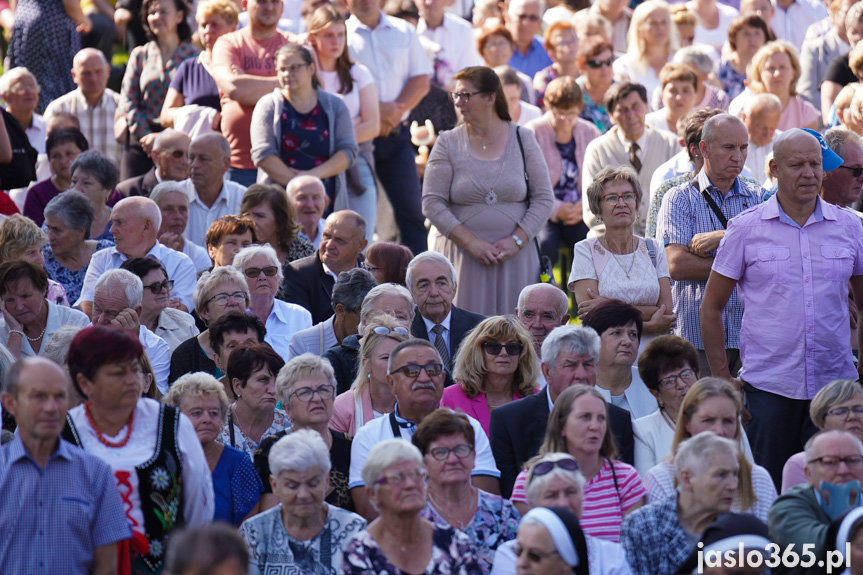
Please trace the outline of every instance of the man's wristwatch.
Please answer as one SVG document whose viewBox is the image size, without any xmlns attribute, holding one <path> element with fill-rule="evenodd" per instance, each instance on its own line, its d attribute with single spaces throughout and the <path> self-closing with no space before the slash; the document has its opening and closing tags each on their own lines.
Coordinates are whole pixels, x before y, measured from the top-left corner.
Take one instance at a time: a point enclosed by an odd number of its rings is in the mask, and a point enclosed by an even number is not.
<svg viewBox="0 0 863 575">
<path fill-rule="evenodd" d="M 519 250 L 523 248 L 524 247 L 524 243 L 521 239 L 520 237 L 515 234 L 510 235 L 515 242 Z"/>
</svg>

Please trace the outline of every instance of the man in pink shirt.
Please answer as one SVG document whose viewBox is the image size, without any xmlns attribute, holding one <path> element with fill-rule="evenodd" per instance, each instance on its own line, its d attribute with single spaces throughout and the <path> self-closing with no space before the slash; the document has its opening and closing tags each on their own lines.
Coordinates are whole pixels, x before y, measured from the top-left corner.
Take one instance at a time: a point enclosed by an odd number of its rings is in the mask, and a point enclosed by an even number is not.
<svg viewBox="0 0 863 575">
<path fill-rule="evenodd" d="M 792 455 L 802 450 L 807 439 L 817 431 L 809 417 L 809 402 L 822 387 L 837 378 L 858 379 L 851 350 L 847 293 L 849 280 L 859 315 L 863 308 L 863 229 L 856 214 L 828 203 L 819 198 L 823 176 L 822 153 L 828 170 L 842 159 L 804 130 L 790 129 L 777 138 L 769 170 L 778 183 L 777 195 L 732 219 L 714 261 L 701 306 L 700 317 L 705 349 L 713 374 L 733 381 L 744 393 L 751 420 L 746 429 L 756 462 L 767 468 L 778 485 L 784 463 Z M 740 337 L 742 369 L 737 380 L 729 372 L 724 353 L 722 310 L 737 284 L 744 308 Z M 858 342 L 863 338 L 863 322 L 858 325 Z"/>
</svg>

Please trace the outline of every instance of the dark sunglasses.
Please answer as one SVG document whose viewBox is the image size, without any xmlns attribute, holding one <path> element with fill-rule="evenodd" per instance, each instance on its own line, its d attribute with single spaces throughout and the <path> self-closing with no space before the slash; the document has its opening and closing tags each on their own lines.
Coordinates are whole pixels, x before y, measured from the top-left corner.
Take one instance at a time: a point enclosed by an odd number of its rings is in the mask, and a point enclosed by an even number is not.
<svg viewBox="0 0 863 575">
<path fill-rule="evenodd" d="M 578 462 L 574 459 L 570 458 L 565 458 L 554 461 L 544 461 L 534 465 L 531 470 L 531 479 L 543 476 L 551 472 L 557 467 L 572 472 L 577 471 L 579 468 Z"/>
<path fill-rule="evenodd" d="M 612 67 L 614 59 L 613 57 L 606 60 L 591 59 L 587 60 L 586 64 L 592 69 L 599 69 L 605 66 Z"/>
<path fill-rule="evenodd" d="M 149 285 L 144 285 L 143 288 L 151 291 L 155 295 L 160 294 L 164 289 L 169 291 L 173 288 L 174 280 L 164 280 L 166 281 L 154 283 Z"/>
<path fill-rule="evenodd" d="M 418 377 L 423 369 L 429 377 L 434 377 L 440 375 L 443 371 L 443 365 L 439 363 L 430 363 L 425 365 L 412 364 L 408 364 L 399 368 L 395 369 L 390 372 L 391 375 L 402 372 L 408 377 L 414 379 Z"/>
<path fill-rule="evenodd" d="M 245 275 L 250 278 L 256 278 L 263 272 L 267 277 L 271 277 L 276 276 L 278 272 L 278 268 L 275 266 L 268 266 L 263 268 L 249 268 L 243 271 Z"/>
<path fill-rule="evenodd" d="M 507 355 L 512 356 L 519 356 L 525 347 L 520 343 L 516 342 L 509 343 L 504 345 L 498 342 L 484 342 L 482 346 L 485 352 L 491 356 L 495 356 L 499 355 L 502 349 L 506 350 Z"/>
<path fill-rule="evenodd" d="M 167 150 L 163 151 L 175 159 L 180 159 L 188 157 L 188 153 L 186 151 L 179 149 L 175 149 L 171 150 Z"/>
<path fill-rule="evenodd" d="M 838 167 L 851 171 L 852 175 L 855 178 L 859 178 L 862 174 L 863 176 L 863 167 L 849 167 L 847 166 L 841 165 Z"/>
</svg>

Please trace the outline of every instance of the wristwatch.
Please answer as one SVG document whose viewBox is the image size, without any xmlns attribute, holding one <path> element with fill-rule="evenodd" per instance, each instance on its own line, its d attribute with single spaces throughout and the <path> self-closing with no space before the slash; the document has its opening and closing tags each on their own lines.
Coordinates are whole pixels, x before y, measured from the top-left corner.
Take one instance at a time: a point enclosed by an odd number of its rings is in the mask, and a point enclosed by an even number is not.
<svg viewBox="0 0 863 575">
<path fill-rule="evenodd" d="M 524 244 L 520 237 L 515 234 L 510 235 L 515 242 L 519 250 L 523 248 Z"/>
</svg>

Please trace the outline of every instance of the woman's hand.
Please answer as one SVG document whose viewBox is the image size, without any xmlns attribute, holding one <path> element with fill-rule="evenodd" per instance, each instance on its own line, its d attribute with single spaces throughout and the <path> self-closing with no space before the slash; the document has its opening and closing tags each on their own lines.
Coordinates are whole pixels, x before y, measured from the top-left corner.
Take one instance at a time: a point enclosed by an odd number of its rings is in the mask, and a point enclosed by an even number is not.
<svg viewBox="0 0 863 575">
<path fill-rule="evenodd" d="M 76 28 L 77 32 L 83 35 L 89 34 L 93 27 L 92 20 L 85 14 L 83 21 L 78 24 Z"/>
<path fill-rule="evenodd" d="M 568 202 L 564 202 L 559 209 L 557 215 L 558 221 L 564 225 L 570 226 L 575 225 L 583 221 L 583 206 L 580 200 L 574 203 Z"/>
<path fill-rule="evenodd" d="M 10 330 L 15 330 L 23 332 L 23 325 L 19 321 L 15 319 L 12 315 L 7 309 L 4 301 L 0 299 L 0 311 L 2 311 L 3 317 L 5 319 L 6 323 Z"/>
<path fill-rule="evenodd" d="M 149 155 L 151 153 L 154 142 L 157 134 L 152 132 L 140 138 L 140 143 L 145 153 Z"/>
<path fill-rule="evenodd" d="M 498 256 L 499 250 L 493 245 L 482 240 L 477 239 L 468 245 L 468 252 L 477 260 L 484 265 L 496 265 L 500 260 Z"/>
<path fill-rule="evenodd" d="M 672 312 L 666 313 L 666 308 L 664 304 L 659 306 L 656 312 L 651 316 L 650 320 L 643 325 L 643 331 L 651 333 L 667 333 L 673 329 L 676 325 L 676 314 Z"/>
<path fill-rule="evenodd" d="M 498 252 L 498 264 L 515 256 L 520 251 L 515 241 L 510 235 L 497 241 L 494 245 L 494 247 Z"/>
<path fill-rule="evenodd" d="M 588 288 L 587 291 L 587 295 L 589 299 L 584 300 L 578 304 L 578 316 L 582 318 L 598 305 L 608 299 L 594 293 L 592 289 Z"/>
</svg>

